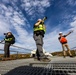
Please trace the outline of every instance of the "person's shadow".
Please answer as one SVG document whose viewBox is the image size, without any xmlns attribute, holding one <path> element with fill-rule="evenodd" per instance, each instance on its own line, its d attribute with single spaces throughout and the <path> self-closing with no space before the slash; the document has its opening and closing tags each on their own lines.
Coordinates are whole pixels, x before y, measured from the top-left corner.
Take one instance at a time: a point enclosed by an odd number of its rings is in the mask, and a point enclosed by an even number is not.
<svg viewBox="0 0 76 75">
<path fill-rule="evenodd" d="M 12 70 L 5 74 L 3 75 L 68 75 L 67 71 L 58 70 L 54 70 L 50 68 L 49 70 L 49 68 L 39 67 L 25 66 L 22 66 L 18 67 Z"/>
</svg>

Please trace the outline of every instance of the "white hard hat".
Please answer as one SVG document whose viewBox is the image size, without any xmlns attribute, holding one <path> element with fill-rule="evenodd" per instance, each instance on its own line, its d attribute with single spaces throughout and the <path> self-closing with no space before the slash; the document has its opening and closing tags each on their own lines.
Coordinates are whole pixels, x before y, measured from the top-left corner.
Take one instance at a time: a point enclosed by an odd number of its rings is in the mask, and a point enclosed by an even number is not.
<svg viewBox="0 0 76 75">
<path fill-rule="evenodd" d="M 41 21 L 43 19 L 39 19 L 36 21 Z"/>
<path fill-rule="evenodd" d="M 62 34 L 62 32 L 59 32 L 59 34 Z"/>
</svg>

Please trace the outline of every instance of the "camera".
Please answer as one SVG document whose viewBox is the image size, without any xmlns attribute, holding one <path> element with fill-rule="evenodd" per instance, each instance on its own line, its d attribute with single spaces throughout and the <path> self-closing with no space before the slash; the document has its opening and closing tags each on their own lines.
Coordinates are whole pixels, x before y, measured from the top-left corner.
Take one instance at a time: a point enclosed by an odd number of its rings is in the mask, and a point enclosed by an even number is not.
<svg viewBox="0 0 76 75">
<path fill-rule="evenodd" d="M 48 18 L 46 17 L 44 17 L 43 20 L 44 21 Z"/>
<path fill-rule="evenodd" d="M 7 35 L 7 33 L 4 33 L 4 35 Z"/>
</svg>

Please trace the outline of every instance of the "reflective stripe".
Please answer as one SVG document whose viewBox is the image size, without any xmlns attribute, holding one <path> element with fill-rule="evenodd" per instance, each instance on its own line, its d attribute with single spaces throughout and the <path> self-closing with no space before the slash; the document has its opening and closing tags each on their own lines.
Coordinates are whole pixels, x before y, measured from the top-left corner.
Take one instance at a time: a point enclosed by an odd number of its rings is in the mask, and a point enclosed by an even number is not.
<svg viewBox="0 0 76 75">
<path fill-rule="evenodd" d="M 34 27 L 34 31 L 43 30 L 45 32 L 46 31 L 43 25 L 43 24 L 38 25 L 40 26 Z"/>
<path fill-rule="evenodd" d="M 34 30 L 35 31 L 39 30 L 39 28 L 37 27 L 35 27 Z"/>
<path fill-rule="evenodd" d="M 5 41 L 11 41 L 12 39 L 13 38 L 8 38 L 7 40 L 5 37 Z"/>
</svg>

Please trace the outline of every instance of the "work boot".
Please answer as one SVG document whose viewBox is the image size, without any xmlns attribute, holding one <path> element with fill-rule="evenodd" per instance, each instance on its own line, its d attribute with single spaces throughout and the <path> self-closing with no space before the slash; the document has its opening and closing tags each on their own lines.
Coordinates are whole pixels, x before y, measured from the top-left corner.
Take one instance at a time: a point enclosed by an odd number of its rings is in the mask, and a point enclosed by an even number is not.
<svg viewBox="0 0 76 75">
<path fill-rule="evenodd" d="M 34 57 L 34 60 L 36 60 L 40 61 L 40 58 L 38 57 Z"/>
<path fill-rule="evenodd" d="M 65 54 L 63 57 L 66 58 Z"/>
<path fill-rule="evenodd" d="M 46 56 L 44 56 L 40 58 L 40 61 L 49 62 L 52 60 Z"/>
<path fill-rule="evenodd" d="M 71 55 L 70 55 L 69 57 L 75 57 Z"/>
<path fill-rule="evenodd" d="M 42 58 L 44 59 L 40 59 L 40 61 L 46 62 L 50 62 L 51 60 L 47 58 Z"/>
</svg>

